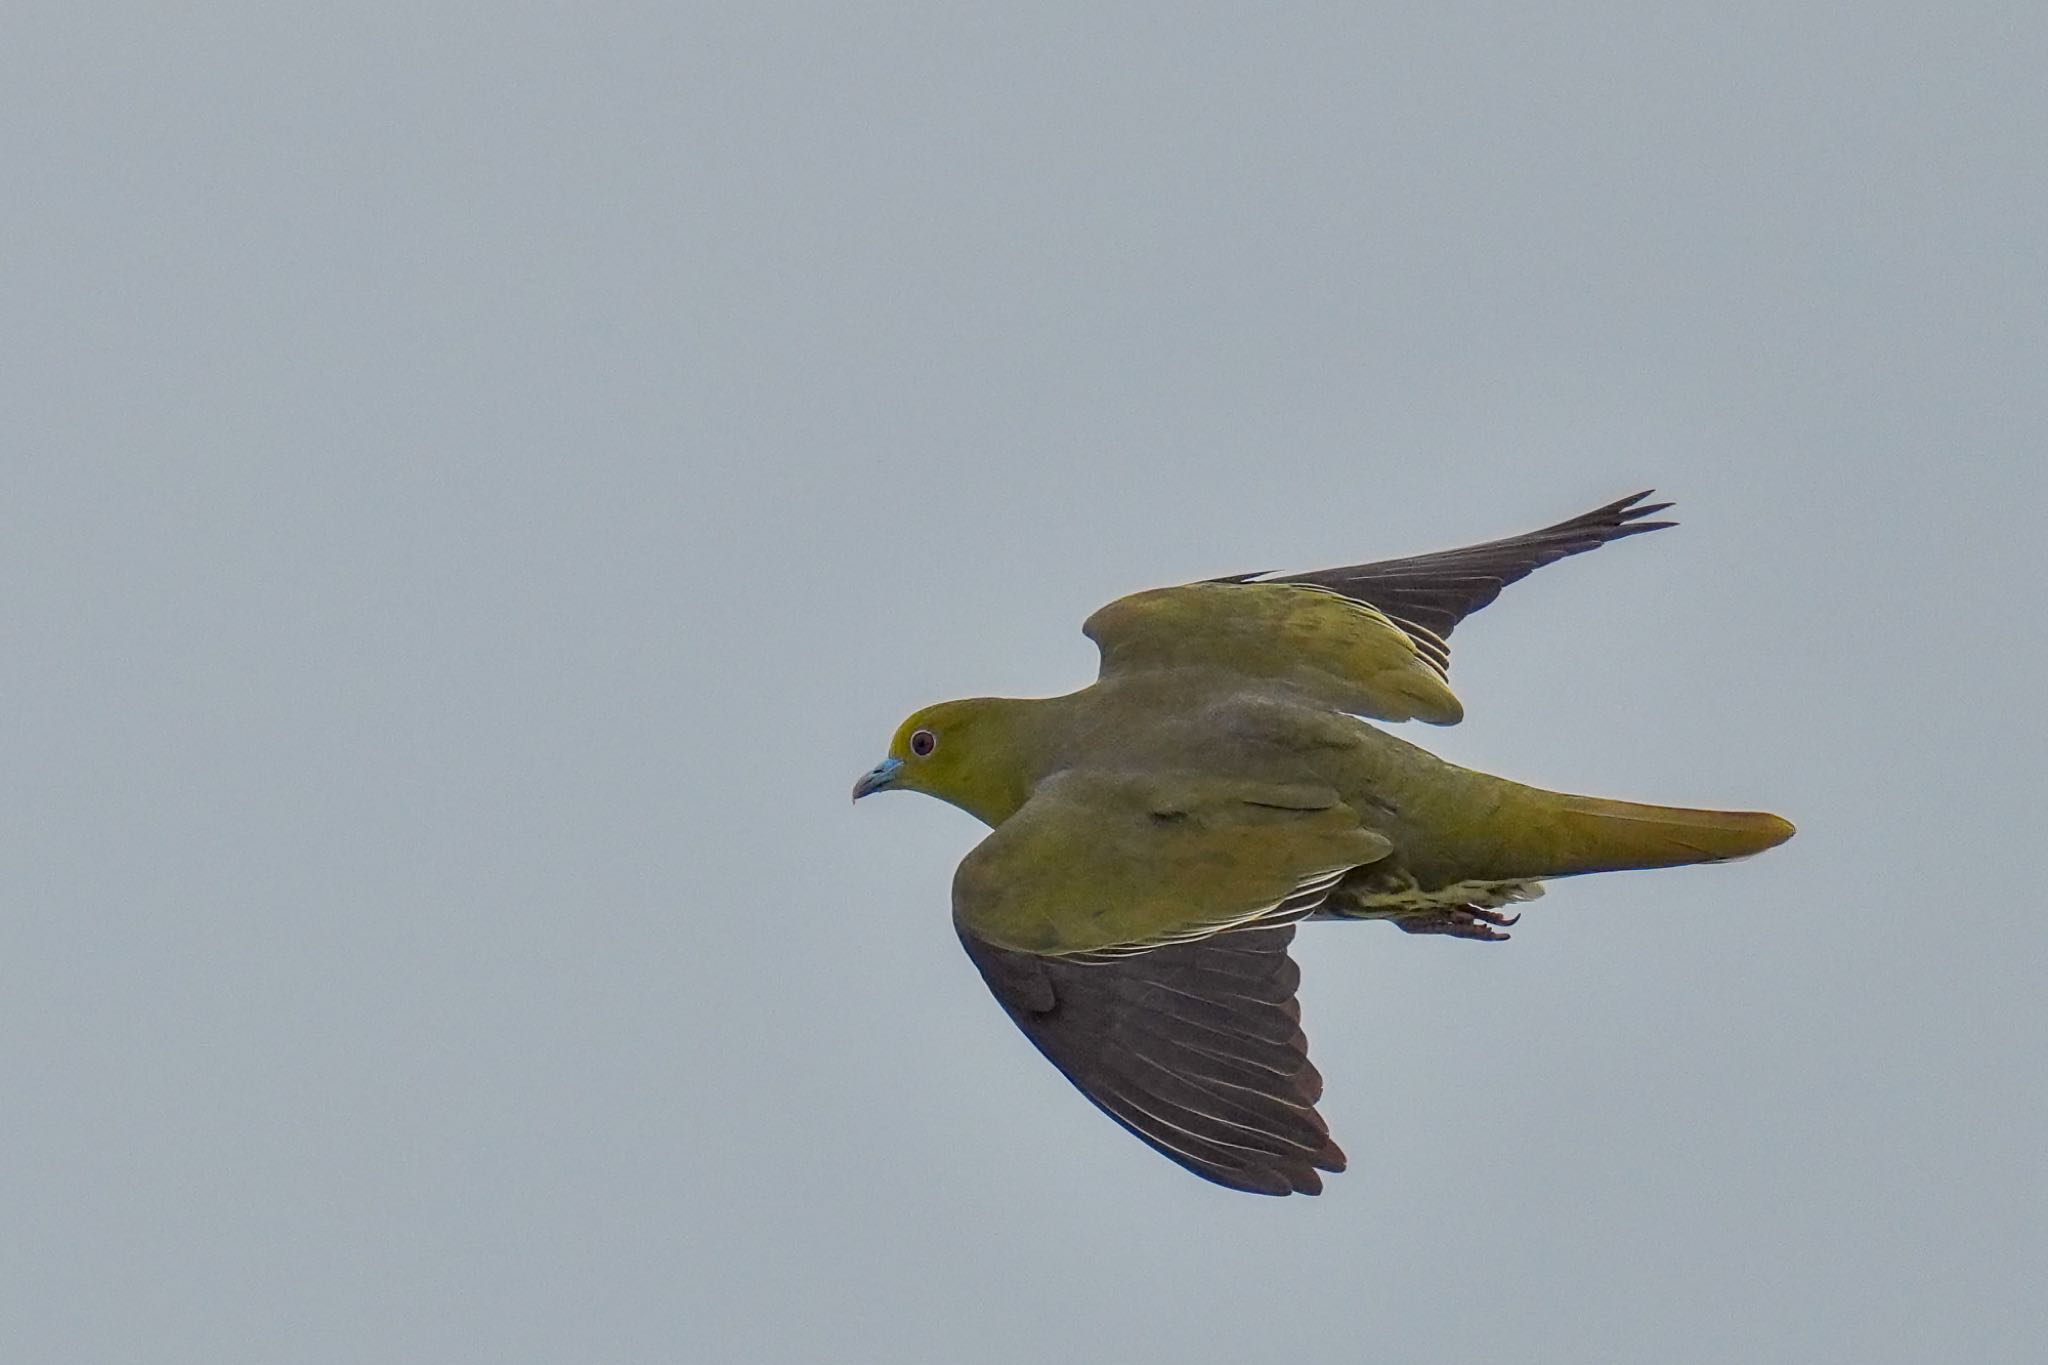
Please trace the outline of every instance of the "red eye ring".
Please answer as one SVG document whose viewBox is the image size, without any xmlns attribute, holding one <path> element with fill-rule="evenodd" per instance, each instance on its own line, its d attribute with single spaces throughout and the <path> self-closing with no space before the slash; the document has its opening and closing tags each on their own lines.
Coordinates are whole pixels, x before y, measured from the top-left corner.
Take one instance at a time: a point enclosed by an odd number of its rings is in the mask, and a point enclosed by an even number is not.
<svg viewBox="0 0 2048 1365">
<path fill-rule="evenodd" d="M 919 729 L 909 737 L 909 749 L 913 755 L 922 758 L 930 755 L 937 747 L 937 737 L 931 730 Z"/>
</svg>

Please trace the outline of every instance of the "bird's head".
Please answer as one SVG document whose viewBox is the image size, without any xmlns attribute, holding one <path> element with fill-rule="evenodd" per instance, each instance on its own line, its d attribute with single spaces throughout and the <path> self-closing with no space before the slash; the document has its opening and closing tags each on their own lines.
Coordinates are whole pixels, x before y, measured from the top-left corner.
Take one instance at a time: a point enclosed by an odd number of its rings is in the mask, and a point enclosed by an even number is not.
<svg viewBox="0 0 2048 1365">
<path fill-rule="evenodd" d="M 898 727 L 885 758 L 853 785 L 853 800 L 883 790 L 910 790 L 938 797 L 994 825 L 1022 803 L 1025 777 L 1020 760 L 1014 702 L 990 697 L 938 703 L 915 712 Z"/>
</svg>

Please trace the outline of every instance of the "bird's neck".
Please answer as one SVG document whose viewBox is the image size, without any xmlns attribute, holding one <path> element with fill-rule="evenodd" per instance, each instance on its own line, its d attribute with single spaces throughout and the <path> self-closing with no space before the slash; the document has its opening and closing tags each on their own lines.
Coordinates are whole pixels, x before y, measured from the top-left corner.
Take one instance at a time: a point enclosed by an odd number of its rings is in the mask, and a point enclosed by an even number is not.
<svg viewBox="0 0 2048 1365">
<path fill-rule="evenodd" d="M 1052 744 L 1052 713 L 1065 698 L 982 698 L 975 701 L 970 736 L 972 759 L 944 791 L 933 793 L 992 827 L 1003 822 L 1027 801 L 1038 780 L 1057 763 Z"/>
</svg>

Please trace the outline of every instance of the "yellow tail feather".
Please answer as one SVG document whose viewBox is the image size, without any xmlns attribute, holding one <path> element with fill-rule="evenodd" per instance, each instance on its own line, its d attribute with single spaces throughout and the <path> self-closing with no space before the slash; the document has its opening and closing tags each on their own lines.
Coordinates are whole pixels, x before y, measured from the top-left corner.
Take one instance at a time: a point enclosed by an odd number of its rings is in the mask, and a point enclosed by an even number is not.
<svg viewBox="0 0 2048 1365">
<path fill-rule="evenodd" d="M 1752 855 L 1786 842 L 1796 831 L 1791 823 L 1770 813 L 1704 810 L 1647 805 L 1583 796 L 1541 793 L 1546 810 L 1536 824 L 1547 847 L 1539 857 L 1550 865 L 1537 875 L 1561 875 L 1718 862 Z"/>
</svg>

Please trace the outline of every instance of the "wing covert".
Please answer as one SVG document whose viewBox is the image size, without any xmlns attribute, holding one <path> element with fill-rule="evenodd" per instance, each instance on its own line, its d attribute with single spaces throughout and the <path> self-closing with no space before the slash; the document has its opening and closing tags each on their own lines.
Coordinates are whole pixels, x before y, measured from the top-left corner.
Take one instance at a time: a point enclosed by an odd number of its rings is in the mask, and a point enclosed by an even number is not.
<svg viewBox="0 0 2048 1365">
<path fill-rule="evenodd" d="M 1417 719 L 1447 725 L 1462 718 L 1462 706 L 1447 684 L 1442 643 L 1403 627 L 1374 606 L 1316 584 L 1212 582 L 1146 591 L 1121 598 L 1096 611 L 1082 629 L 1100 648 L 1102 677 L 1146 669 L 1223 669 L 1246 677 L 1281 682 L 1334 709 L 1390 721 Z"/>
<path fill-rule="evenodd" d="M 1380 860 L 1393 850 L 1386 837 L 1362 827 L 1357 815 L 1328 788 L 1194 775 L 1068 772 L 1044 780 L 1020 809 L 988 835 L 960 864 L 953 882 L 953 915 L 963 929 L 996 946 L 1046 955 L 1098 959 L 1206 937 L 1226 930 L 1302 918 L 1318 907 L 1349 868 Z"/>
</svg>

